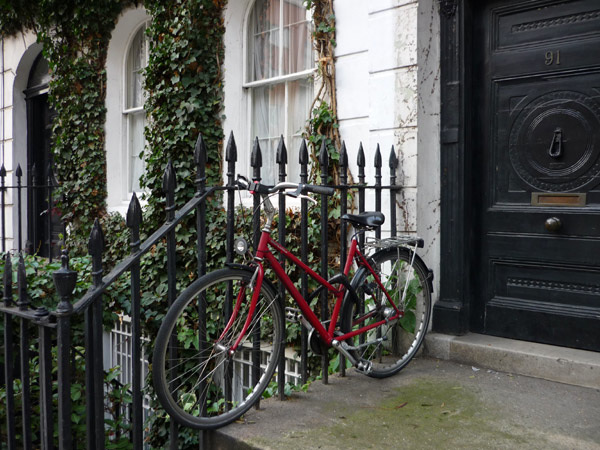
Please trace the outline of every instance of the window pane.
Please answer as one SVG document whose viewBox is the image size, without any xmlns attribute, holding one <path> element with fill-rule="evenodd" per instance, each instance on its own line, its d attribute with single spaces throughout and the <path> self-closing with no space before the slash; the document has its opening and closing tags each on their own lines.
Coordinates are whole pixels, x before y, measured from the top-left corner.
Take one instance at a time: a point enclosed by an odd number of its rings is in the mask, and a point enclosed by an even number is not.
<svg viewBox="0 0 600 450">
<path fill-rule="evenodd" d="M 307 9 L 305 5 L 304 0 L 284 0 L 283 5 L 284 25 L 287 25 L 303 21 L 310 20 L 310 13 Z"/>
<path fill-rule="evenodd" d="M 280 4 L 279 0 L 257 0 L 254 6 L 250 17 L 249 36 L 248 35 L 249 49 L 248 59 L 249 69 L 249 81 L 256 81 L 277 76 L 279 75 L 279 51 L 280 29 Z"/>
<path fill-rule="evenodd" d="M 312 57 L 311 30 L 309 19 L 309 13 L 301 0 L 287 0 L 283 3 L 284 29 L 284 61 L 283 74 L 289 74 L 306 70 L 313 67 Z"/>
<path fill-rule="evenodd" d="M 275 159 L 277 147 L 281 134 L 285 134 L 285 84 L 281 83 L 280 84 L 262 87 L 253 89 L 253 118 L 252 137 L 258 137 L 261 148 L 263 164 L 263 181 L 266 183 L 273 183 L 276 179 L 277 169 Z"/>
<path fill-rule="evenodd" d="M 301 79 L 289 83 L 288 90 L 289 102 L 287 114 L 288 114 L 289 134 L 292 136 L 300 136 L 304 130 L 309 116 L 309 110 L 312 100 L 312 79 Z"/>
<path fill-rule="evenodd" d="M 251 62 L 252 68 L 250 81 L 258 81 L 264 79 L 275 77 L 279 75 L 279 29 L 274 31 L 266 32 L 254 36 L 253 47 L 254 50 L 251 56 Z"/>
<path fill-rule="evenodd" d="M 128 115 L 129 140 L 128 144 L 129 148 L 129 181 L 128 186 L 129 192 L 141 192 L 139 180 L 144 171 L 144 163 L 141 156 L 145 145 L 144 131 L 145 123 L 145 113 L 142 111 L 137 113 L 132 113 Z"/>
<path fill-rule="evenodd" d="M 288 179 L 295 182 L 300 182 L 300 167 L 298 163 L 299 150 L 302 139 L 302 133 L 304 132 L 309 115 L 309 111 L 313 98 L 313 86 L 312 79 L 303 79 L 288 83 L 288 97 L 289 101 L 287 115 L 288 113 L 288 120 L 289 136 L 287 140 L 289 160 Z"/>
<path fill-rule="evenodd" d="M 127 64 L 127 96 L 126 109 L 143 106 L 143 70 L 147 64 L 147 40 L 145 34 L 145 27 L 142 27 L 136 34 L 132 42 L 128 53 Z"/>
<path fill-rule="evenodd" d="M 313 67 L 312 46 L 310 38 L 310 25 L 307 21 L 287 27 L 284 31 L 286 47 L 284 50 L 284 74 L 289 74 L 303 71 Z"/>
</svg>

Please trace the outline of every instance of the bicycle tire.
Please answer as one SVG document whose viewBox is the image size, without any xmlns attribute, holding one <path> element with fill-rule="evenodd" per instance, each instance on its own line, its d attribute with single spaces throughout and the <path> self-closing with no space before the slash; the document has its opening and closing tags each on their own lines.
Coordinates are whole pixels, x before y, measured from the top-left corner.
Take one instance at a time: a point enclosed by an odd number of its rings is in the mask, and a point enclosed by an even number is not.
<svg viewBox="0 0 600 450">
<path fill-rule="evenodd" d="M 405 367 L 417 353 L 424 339 L 428 327 L 431 314 L 431 300 L 432 294 L 431 273 L 420 258 L 407 248 L 399 247 L 377 251 L 371 258 L 371 264 L 398 308 L 404 310 L 405 316 L 391 324 L 383 324 L 367 332 L 346 340 L 346 344 L 351 346 L 350 353 L 358 360 L 368 364 L 369 369 L 362 371 L 371 377 L 384 378 L 395 374 Z M 352 279 L 351 286 L 356 290 L 357 298 L 347 296 L 342 306 L 341 317 L 341 332 L 345 333 L 384 319 L 387 305 L 382 301 L 383 295 L 381 289 L 373 280 L 373 276 L 367 268 L 361 267 Z M 408 286 L 405 305 L 400 304 L 406 276 L 412 272 L 411 279 Z M 414 254 L 413 271 L 408 270 Z M 396 289 L 389 289 L 390 283 L 395 283 Z"/>
<path fill-rule="evenodd" d="M 251 324 L 235 353 L 231 356 L 228 351 L 241 330 L 246 319 L 253 289 L 246 288 L 252 277 L 251 271 L 241 269 L 225 268 L 208 274 L 197 280 L 184 290 L 168 311 L 158 333 L 153 355 L 153 384 L 160 402 L 168 414 L 181 425 L 205 430 L 218 428 L 237 420 L 258 401 L 271 380 L 279 359 L 283 337 L 283 314 L 275 291 L 264 281 Z M 206 325 L 202 327 L 199 313 L 199 305 L 206 298 Z M 244 295 L 239 310 L 236 315 L 237 294 L 243 290 Z M 227 317 L 225 307 L 228 302 L 228 292 L 233 294 L 229 310 L 234 312 Z M 258 370 L 253 369 L 253 359 L 260 362 Z M 227 332 L 224 331 L 232 315 L 234 319 Z"/>
</svg>

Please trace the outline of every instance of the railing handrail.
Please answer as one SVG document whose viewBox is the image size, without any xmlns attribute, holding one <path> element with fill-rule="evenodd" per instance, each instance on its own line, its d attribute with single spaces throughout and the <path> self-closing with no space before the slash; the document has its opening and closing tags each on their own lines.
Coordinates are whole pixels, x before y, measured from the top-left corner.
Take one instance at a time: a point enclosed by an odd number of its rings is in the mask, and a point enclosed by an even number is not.
<svg viewBox="0 0 600 450">
<path fill-rule="evenodd" d="M 141 257 L 145 254 L 161 239 L 168 233 L 174 229 L 179 223 L 212 193 L 217 190 L 223 190 L 219 187 L 211 187 L 206 190 L 204 194 L 200 195 L 196 195 L 189 201 L 175 214 L 175 218 L 171 221 L 167 221 L 143 242 L 138 250 L 124 259 L 113 268 L 107 275 L 102 278 L 101 284 L 91 287 L 83 297 L 74 304 L 72 314 L 81 313 L 116 280 L 130 268 L 134 264 L 140 261 Z M 53 312 L 51 314 L 55 315 L 57 313 Z"/>
</svg>

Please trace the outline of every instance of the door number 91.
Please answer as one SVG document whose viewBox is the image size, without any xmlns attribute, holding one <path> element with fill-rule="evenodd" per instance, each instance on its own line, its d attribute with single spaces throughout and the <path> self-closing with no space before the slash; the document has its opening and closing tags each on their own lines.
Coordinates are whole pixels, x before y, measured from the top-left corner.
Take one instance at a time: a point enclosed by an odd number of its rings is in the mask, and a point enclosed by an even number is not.
<svg viewBox="0 0 600 450">
<path fill-rule="evenodd" d="M 555 65 L 560 65 L 560 50 L 558 50 L 554 52 L 553 51 L 549 51 L 545 52 L 545 64 L 546 66 Z"/>
</svg>

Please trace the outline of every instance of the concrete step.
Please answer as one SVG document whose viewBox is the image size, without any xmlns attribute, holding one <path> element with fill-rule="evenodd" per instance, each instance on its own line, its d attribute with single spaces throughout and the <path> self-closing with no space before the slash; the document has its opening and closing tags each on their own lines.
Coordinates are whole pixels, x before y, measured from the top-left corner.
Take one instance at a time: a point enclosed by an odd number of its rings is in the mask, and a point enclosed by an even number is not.
<svg viewBox="0 0 600 450">
<path fill-rule="evenodd" d="M 228 426 L 206 434 L 205 448 L 213 450 L 239 449 L 284 450 L 320 449 L 325 450 L 352 449 L 437 449 L 600 450 L 600 390 L 577 386 L 488 369 L 473 370 L 472 366 L 428 357 L 414 358 L 398 375 L 383 379 L 373 379 L 350 369 L 345 377 L 330 375 L 328 385 L 318 381 L 311 383 L 307 392 L 294 392 L 285 402 L 272 398 L 262 401 L 259 410 L 252 409 L 240 420 Z"/>
<path fill-rule="evenodd" d="M 425 353 L 431 357 L 498 371 L 507 372 L 579 386 L 600 389 L 600 353 L 567 348 L 471 333 L 463 336 L 456 336 L 433 333 L 429 333 L 426 338 L 425 345 Z"/>
</svg>

